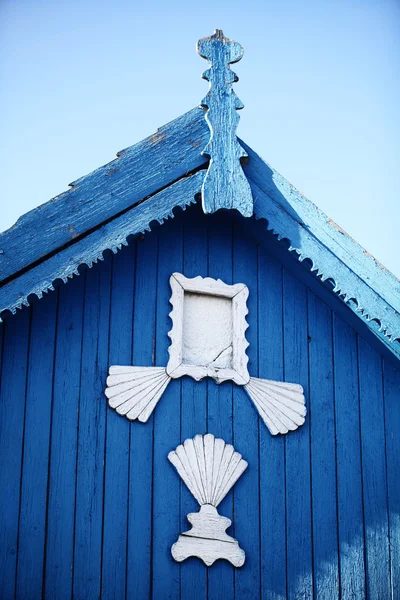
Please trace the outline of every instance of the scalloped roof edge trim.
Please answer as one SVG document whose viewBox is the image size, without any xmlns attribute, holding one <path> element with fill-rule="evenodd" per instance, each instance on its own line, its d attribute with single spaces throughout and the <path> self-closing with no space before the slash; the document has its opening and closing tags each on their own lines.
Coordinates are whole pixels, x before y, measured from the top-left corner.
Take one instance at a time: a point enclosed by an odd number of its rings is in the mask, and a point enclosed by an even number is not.
<svg viewBox="0 0 400 600">
<path fill-rule="evenodd" d="M 400 317 L 398 305 L 400 297 L 400 281 L 377 261 L 264 161 L 249 147 L 241 141 L 249 156 L 248 164 L 243 166 L 251 185 L 255 203 L 254 217 L 265 220 L 267 230 L 272 232 L 280 239 L 287 239 L 289 244 L 288 250 L 296 255 L 299 262 L 311 261 L 311 270 L 322 282 L 329 280 L 333 282 L 332 292 L 344 302 L 365 322 L 379 324 L 378 337 L 391 341 L 400 340 Z M 65 282 L 79 273 L 79 266 L 86 264 L 89 268 L 99 260 L 103 260 L 103 252 L 110 250 L 115 253 L 128 243 L 127 237 L 150 231 L 152 220 L 161 223 L 172 217 L 175 206 L 184 209 L 195 201 L 196 194 L 200 193 L 205 171 L 199 170 L 168 185 L 163 189 L 99 226 L 67 247 L 56 251 L 42 262 L 26 270 L 0 288 L 0 314 L 7 310 L 15 313 L 17 309 L 30 304 L 28 298 L 32 293 L 40 298 L 46 292 L 53 289 L 55 280 L 60 279 Z M 194 110 L 179 118 L 182 127 L 189 127 L 191 118 L 197 122 L 199 114 Z M 393 353 L 399 358 L 400 354 L 396 347 L 390 344 Z M 197 135 L 202 141 L 204 130 L 197 128 Z M 197 138 L 190 142 L 191 146 L 199 144 Z M 141 160 L 131 147 L 129 152 Z M 159 152 L 169 152 L 164 145 Z M 175 141 L 178 132 L 174 130 Z M 372 332 L 377 333 L 375 325 Z"/>
<path fill-rule="evenodd" d="M 12 280 L 0 289 L 0 322 L 2 312 L 9 311 L 13 314 L 23 306 L 29 306 L 29 296 L 35 295 L 40 299 L 46 292 L 54 290 L 54 284 L 56 280 L 61 280 L 65 283 L 70 279 L 79 275 L 79 267 L 85 265 L 90 268 L 99 261 L 104 260 L 104 252 L 108 250 L 115 254 L 124 246 L 128 246 L 128 238 L 151 231 L 151 222 L 161 224 L 174 216 L 173 210 L 179 207 L 183 210 L 188 206 L 196 202 L 195 195 L 200 194 L 204 173 L 201 171 L 188 178 L 184 178 L 161 191 L 137 206 L 91 233 L 74 244 L 63 249 L 33 268 L 26 271 L 17 278 Z"/>
</svg>

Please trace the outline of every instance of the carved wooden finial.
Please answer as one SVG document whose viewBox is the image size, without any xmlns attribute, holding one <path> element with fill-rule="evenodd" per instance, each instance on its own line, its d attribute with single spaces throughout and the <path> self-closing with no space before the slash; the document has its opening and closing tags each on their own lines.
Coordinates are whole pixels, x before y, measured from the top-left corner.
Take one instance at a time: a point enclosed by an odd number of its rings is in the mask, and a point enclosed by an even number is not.
<svg viewBox="0 0 400 600">
<path fill-rule="evenodd" d="M 210 68 L 203 73 L 203 78 L 210 82 L 209 91 L 200 106 L 206 110 L 205 118 L 211 131 L 210 141 L 201 153 L 210 157 L 210 163 L 202 187 L 202 205 L 205 213 L 212 213 L 221 208 L 230 209 L 237 209 L 243 216 L 248 217 L 253 214 L 253 202 L 251 190 L 240 163 L 240 159 L 248 156 L 237 140 L 236 132 L 239 120 L 238 110 L 245 107 L 233 90 L 232 84 L 238 81 L 238 77 L 230 68 L 230 64 L 237 62 L 242 58 L 244 51 L 240 44 L 225 37 L 222 31 L 217 29 L 212 36 L 200 39 L 197 44 L 197 53 L 210 62 Z"/>
</svg>

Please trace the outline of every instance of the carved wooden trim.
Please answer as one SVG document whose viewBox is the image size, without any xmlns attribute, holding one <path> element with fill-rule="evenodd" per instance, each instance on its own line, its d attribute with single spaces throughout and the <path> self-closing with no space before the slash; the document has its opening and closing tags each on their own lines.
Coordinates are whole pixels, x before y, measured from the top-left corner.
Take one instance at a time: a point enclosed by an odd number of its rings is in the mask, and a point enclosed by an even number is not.
<svg viewBox="0 0 400 600">
<path fill-rule="evenodd" d="M 238 141 L 236 134 L 239 118 L 237 111 L 245 107 L 233 90 L 232 84 L 238 81 L 237 75 L 230 69 L 230 65 L 241 60 L 244 50 L 240 44 L 225 37 L 222 31 L 217 29 L 212 36 L 200 39 L 197 45 L 197 50 L 200 56 L 208 60 L 211 67 L 203 73 L 203 78 L 210 82 L 208 93 L 201 103 L 201 107 L 206 110 L 205 118 L 210 130 L 210 140 L 201 154 L 211 157 L 209 165 L 202 188 L 202 205 L 205 213 L 212 213 L 222 208 L 227 209 L 237 209 L 243 216 L 248 217 L 253 214 L 253 201 L 251 189 L 243 170 L 240 162 L 247 154 Z"/>
<path fill-rule="evenodd" d="M 173 329 L 168 333 L 171 342 L 167 367 L 147 367 L 111 366 L 105 392 L 111 408 L 131 420 L 147 421 L 170 381 L 187 375 L 198 381 L 206 377 L 211 377 L 218 383 L 231 380 L 244 387 L 260 416 L 272 435 L 285 434 L 296 429 L 304 423 L 306 412 L 304 393 L 301 385 L 284 382 L 278 382 L 250 377 L 247 367 L 248 361 L 246 350 L 249 345 L 244 334 L 249 325 L 246 320 L 248 288 L 242 283 L 232 285 L 207 277 L 188 278 L 178 272 L 170 276 L 172 310 L 170 314 Z"/>
<path fill-rule="evenodd" d="M 302 386 L 297 384 L 273 381 L 251 377 L 249 383 L 244 387 L 262 419 L 272 435 L 280 434 L 284 434 L 295 430 L 305 422 L 306 411 L 305 400 Z"/>
<path fill-rule="evenodd" d="M 188 439 L 174 451 L 169 453 L 168 458 L 201 507 L 199 513 L 190 513 L 187 517 L 192 526 L 190 530 L 179 535 L 178 541 L 171 548 L 172 555 L 176 561 L 180 562 L 191 556 L 195 556 L 201 559 L 207 566 L 211 566 L 217 559 L 226 559 L 236 567 L 243 566 L 245 559 L 245 554 L 235 539 L 226 534 L 226 530 L 231 524 L 231 520 L 218 514 L 217 507 L 249 465 L 232 446 L 210 434 L 205 435 L 197 435 L 192 439 Z"/>
<path fill-rule="evenodd" d="M 130 420 L 137 420 L 146 423 L 165 390 L 171 380 L 163 367 L 144 367 L 122 366 L 110 366 L 105 393 L 111 408 L 115 409 L 118 414 L 125 416 Z"/>
<path fill-rule="evenodd" d="M 248 358 L 246 354 L 246 349 L 249 345 L 245 337 L 245 332 L 248 326 L 245 318 L 248 313 L 246 302 L 248 297 L 248 288 L 243 284 L 228 285 L 220 280 L 198 277 L 190 279 L 179 273 L 174 273 L 170 279 L 172 294 L 170 300 L 172 307 L 170 315 L 172 322 L 172 328 L 168 335 L 172 341 L 169 350 L 170 357 L 166 370 L 170 377 L 177 378 L 186 375 L 190 376 L 196 380 L 200 380 L 208 376 L 220 383 L 224 381 L 231 380 L 240 385 L 244 385 L 249 382 L 250 377 L 247 368 Z M 206 298 L 222 298 L 230 301 L 231 319 L 231 330 L 227 332 L 229 340 L 225 349 L 218 346 L 218 350 L 215 356 L 204 358 L 204 363 L 197 364 L 191 363 L 184 357 L 185 339 L 185 327 L 188 323 L 185 319 L 185 294 L 192 294 L 201 301 L 201 295 L 206 303 Z M 217 331 L 214 336 L 219 336 Z M 206 321 L 204 328 L 208 325 Z M 228 363 L 229 367 L 223 365 Z"/>
</svg>

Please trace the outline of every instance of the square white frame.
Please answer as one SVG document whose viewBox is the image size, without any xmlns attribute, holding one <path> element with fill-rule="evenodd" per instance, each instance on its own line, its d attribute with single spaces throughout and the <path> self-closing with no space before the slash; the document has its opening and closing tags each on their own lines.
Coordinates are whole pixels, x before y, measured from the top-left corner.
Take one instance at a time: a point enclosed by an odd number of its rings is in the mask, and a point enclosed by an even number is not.
<svg viewBox="0 0 400 600">
<path fill-rule="evenodd" d="M 170 315 L 172 322 L 172 328 L 168 335 L 172 341 L 168 351 L 170 356 L 166 369 L 167 374 L 174 379 L 187 375 L 198 381 L 206 377 L 211 377 L 218 383 L 231 380 L 240 385 L 246 385 L 250 379 L 247 367 L 248 360 L 246 349 L 249 345 L 245 337 L 245 332 L 248 327 L 246 316 L 248 312 L 246 303 L 249 291 L 246 285 L 241 283 L 233 285 L 226 284 L 220 280 L 199 277 L 187 278 L 179 273 L 173 273 L 170 278 L 170 282 L 172 293 L 170 300 L 172 307 Z M 232 306 L 232 368 L 223 368 L 207 365 L 194 365 L 183 362 L 183 344 L 184 310 L 185 292 L 224 298 L 231 300 Z"/>
</svg>

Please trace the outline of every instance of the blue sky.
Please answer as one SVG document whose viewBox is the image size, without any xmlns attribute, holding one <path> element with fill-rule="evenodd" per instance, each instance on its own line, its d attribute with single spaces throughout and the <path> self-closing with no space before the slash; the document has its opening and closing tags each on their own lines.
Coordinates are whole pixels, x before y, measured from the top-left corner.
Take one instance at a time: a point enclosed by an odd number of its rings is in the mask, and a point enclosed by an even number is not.
<svg viewBox="0 0 400 600">
<path fill-rule="evenodd" d="M 397 178 L 400 172 L 400 3 L 396 0 L 336 0 L 314 1 L 300 0 L 185 2 L 178 0 L 141 2 L 118 0 L 109 3 L 98 1 L 0 0 L 0 54 L 1 200 L 0 231 L 9 227 L 22 214 L 65 190 L 68 183 L 114 158 L 115 153 L 154 132 L 156 128 L 198 104 L 206 92 L 207 83 L 199 77 L 207 64 L 195 52 L 196 41 L 219 28 L 245 47 L 245 56 L 235 67 L 241 81 L 234 88 L 244 104 L 238 134 L 286 178 L 398 276 L 400 276 L 399 228 L 400 206 Z"/>
</svg>

